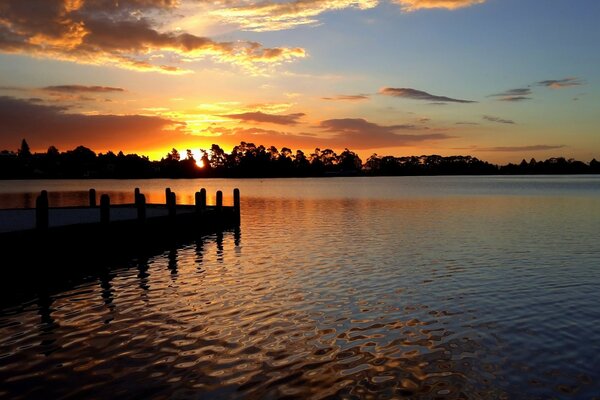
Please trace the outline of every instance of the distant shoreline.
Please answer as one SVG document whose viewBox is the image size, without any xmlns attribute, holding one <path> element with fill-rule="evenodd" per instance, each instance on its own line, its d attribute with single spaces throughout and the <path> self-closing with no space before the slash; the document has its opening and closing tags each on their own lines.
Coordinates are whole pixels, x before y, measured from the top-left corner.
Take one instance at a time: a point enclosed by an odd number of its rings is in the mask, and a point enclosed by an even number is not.
<svg viewBox="0 0 600 400">
<path fill-rule="evenodd" d="M 394 175 L 335 175 L 313 176 L 297 176 L 285 177 L 269 176 L 243 177 L 225 176 L 221 177 L 217 176 L 205 177 L 129 177 L 125 178 L 105 177 L 51 177 L 47 178 L 41 177 L 15 178 L 0 178 L 0 181 L 8 182 L 13 181 L 31 181 L 35 180 L 46 181 L 54 181 L 65 180 L 69 181 L 94 180 L 118 180 L 122 181 L 133 180 L 159 180 L 157 179 L 172 180 L 223 179 L 240 180 L 291 179 L 316 179 L 347 178 L 370 178 L 393 177 L 474 177 L 478 176 L 485 177 L 533 177 L 537 176 L 542 177 L 565 176 L 600 176 L 600 173 L 561 173 L 539 174 L 529 173 L 531 174 L 498 174 L 448 174 Z"/>
<path fill-rule="evenodd" d="M 346 177 L 359 176 L 477 176 L 500 175 L 579 175 L 600 174 L 600 162 L 593 158 L 589 163 L 562 157 L 555 157 L 540 161 L 523 159 L 519 164 L 496 165 L 469 155 L 442 156 L 438 155 L 404 156 L 381 156 L 374 154 L 363 162 L 357 154 L 347 148 L 339 154 L 330 149 L 315 149 L 313 153 L 307 154 L 300 150 L 294 152 L 285 146 L 279 150 L 273 146 L 268 147 L 242 142 L 228 153 L 214 143 L 209 150 L 201 150 L 201 159 L 195 159 L 193 150 L 186 150 L 184 158 L 175 148 L 159 161 L 152 161 L 144 155 L 117 153 L 96 153 L 83 145 L 62 153 L 52 146 L 44 153 L 31 153 L 28 143 L 24 139 L 18 151 L 0 150 L 0 179 L 145 179 L 168 178 L 172 179 L 209 178 L 262 178 Z"/>
</svg>

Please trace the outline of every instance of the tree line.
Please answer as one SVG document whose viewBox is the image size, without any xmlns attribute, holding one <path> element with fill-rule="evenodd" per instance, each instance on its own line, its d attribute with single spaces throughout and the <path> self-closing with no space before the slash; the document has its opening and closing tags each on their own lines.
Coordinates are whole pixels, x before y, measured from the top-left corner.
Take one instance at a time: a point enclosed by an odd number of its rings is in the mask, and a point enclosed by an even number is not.
<svg viewBox="0 0 600 400">
<path fill-rule="evenodd" d="M 200 150 L 200 160 L 196 160 L 194 153 L 188 149 L 183 155 L 174 148 L 159 161 L 151 161 L 147 156 L 117 152 L 96 153 L 83 145 L 63 152 L 51 145 L 45 153 L 32 153 L 25 138 L 17 151 L 6 150 L 0 151 L 0 179 L 61 178 L 195 178 L 222 177 L 243 178 L 260 177 L 312 177 L 335 176 L 388 176 L 411 175 L 482 175 L 505 174 L 600 174 L 600 163 L 594 159 L 588 163 L 560 157 L 538 162 L 534 159 L 517 164 L 495 165 L 471 156 L 449 156 L 429 155 L 400 157 L 372 155 L 364 163 L 357 154 L 347 148 L 339 154 L 330 149 L 316 149 L 310 154 L 284 147 L 279 150 L 273 146 L 267 147 L 243 141 L 228 153 L 215 143 L 207 150 Z"/>
</svg>

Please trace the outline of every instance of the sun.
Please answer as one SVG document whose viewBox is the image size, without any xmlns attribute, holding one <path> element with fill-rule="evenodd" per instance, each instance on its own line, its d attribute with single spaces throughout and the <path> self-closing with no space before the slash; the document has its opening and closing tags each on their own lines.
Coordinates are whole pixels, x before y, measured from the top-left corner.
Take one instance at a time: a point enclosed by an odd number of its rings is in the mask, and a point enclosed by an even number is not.
<svg viewBox="0 0 600 400">
<path fill-rule="evenodd" d="M 192 151 L 196 164 L 199 168 L 203 168 L 204 166 L 204 161 L 202 160 L 203 154 L 204 153 L 198 150 L 194 150 L 196 151 Z"/>
</svg>

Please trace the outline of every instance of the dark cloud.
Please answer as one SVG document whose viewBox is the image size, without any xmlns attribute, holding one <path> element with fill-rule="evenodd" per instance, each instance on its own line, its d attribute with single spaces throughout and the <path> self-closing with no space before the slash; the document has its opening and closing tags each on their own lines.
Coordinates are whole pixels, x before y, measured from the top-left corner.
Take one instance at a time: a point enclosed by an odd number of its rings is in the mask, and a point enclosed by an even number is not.
<svg viewBox="0 0 600 400">
<path fill-rule="evenodd" d="M 507 90 L 507 91 L 490 95 L 489 97 L 493 97 L 500 101 L 515 102 L 527 100 L 532 99 L 529 97 L 532 93 L 531 88 L 517 88 L 515 89 Z"/>
<path fill-rule="evenodd" d="M 233 114 L 221 115 L 221 116 L 233 119 L 244 121 L 256 122 L 263 123 L 268 123 L 284 125 L 295 125 L 299 123 L 298 119 L 299 119 L 305 115 L 304 113 L 297 113 L 284 115 L 276 114 L 269 114 L 258 111 L 259 112 L 249 112 L 238 114 Z"/>
<path fill-rule="evenodd" d="M 505 124 L 515 124 L 515 122 L 511 120 L 499 118 L 494 116 L 484 115 L 482 118 L 485 120 L 492 122 L 500 123 Z"/>
<path fill-rule="evenodd" d="M 57 86 L 48 86 L 41 89 L 49 92 L 72 93 L 101 93 L 120 92 L 124 92 L 123 88 L 116 87 L 100 86 L 71 85 L 61 85 Z"/>
<path fill-rule="evenodd" d="M 364 94 L 360 94 L 356 95 L 339 95 L 331 97 L 322 97 L 323 100 L 336 101 L 360 101 L 369 99 L 369 96 Z"/>
<path fill-rule="evenodd" d="M 494 147 L 480 148 L 476 148 L 476 150 L 490 152 L 510 152 L 533 151 L 539 151 L 559 149 L 566 147 L 565 145 L 532 145 L 530 146 L 506 146 Z"/>
<path fill-rule="evenodd" d="M 538 82 L 537 81 L 537 85 L 546 87 L 554 89 L 568 88 L 569 87 L 580 86 L 584 84 L 579 78 L 573 77 L 569 77 L 564 79 L 554 80 L 546 80 Z"/>
<path fill-rule="evenodd" d="M 176 63 L 180 63 L 181 58 L 192 59 L 209 58 L 219 62 L 235 64 L 248 68 L 305 57 L 304 50 L 299 48 L 265 48 L 260 43 L 247 41 L 221 42 L 183 32 L 159 31 L 159 24 L 150 18 L 158 13 L 175 13 L 179 2 L 174 0 L 136 0 L 124 1 L 102 0 L 85 1 L 65 0 L 1 0 L 0 5 L 0 53 L 21 53 L 87 64 L 107 64 L 137 70 L 177 73 L 184 72 Z M 169 53 L 174 62 L 167 65 L 155 64 L 152 55 Z"/>
<path fill-rule="evenodd" d="M 408 88 L 396 88 L 387 87 L 380 89 L 379 93 L 385 95 L 395 97 L 407 98 L 416 100 L 420 100 L 434 102 L 440 102 L 444 103 L 448 102 L 461 103 L 475 103 L 475 101 L 457 99 L 444 96 L 433 95 L 426 92 L 414 89 Z"/>
<path fill-rule="evenodd" d="M 474 122 L 458 121 L 460 122 L 456 122 L 455 125 L 481 125 L 478 123 Z"/>
<path fill-rule="evenodd" d="M 343 119 L 332 119 L 323 121 L 319 124 L 319 128 L 329 135 L 325 136 L 312 133 L 289 133 L 257 128 L 229 128 L 217 126 L 210 127 L 206 132 L 221 136 L 219 140 L 229 141 L 231 143 L 238 143 L 242 141 L 292 147 L 297 148 L 310 149 L 318 147 L 325 148 L 342 149 L 346 147 L 357 150 L 391 147 L 400 147 L 425 142 L 450 139 L 454 137 L 440 133 L 420 133 L 424 128 L 411 125 L 381 125 L 358 118 L 345 118 Z"/>
<path fill-rule="evenodd" d="M 135 115 L 88 115 L 72 113 L 66 106 L 50 105 L 12 97 L 0 96 L 0 148 L 15 148 L 22 138 L 26 138 L 33 148 L 45 148 L 51 145 L 55 145 L 61 148 L 72 148 L 79 145 L 83 145 L 96 149 L 111 149 L 117 144 L 124 149 L 140 150 L 158 146 L 168 147 L 171 143 L 190 137 L 183 132 L 185 124 L 175 121 L 158 117 Z"/>
</svg>

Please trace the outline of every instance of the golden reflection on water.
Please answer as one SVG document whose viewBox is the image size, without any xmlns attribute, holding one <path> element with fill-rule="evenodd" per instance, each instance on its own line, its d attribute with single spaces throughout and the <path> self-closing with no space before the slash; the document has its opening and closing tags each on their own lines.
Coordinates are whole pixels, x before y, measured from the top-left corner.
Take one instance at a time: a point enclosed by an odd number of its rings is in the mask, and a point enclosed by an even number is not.
<svg viewBox="0 0 600 400">
<path fill-rule="evenodd" d="M 291 198 L 284 196 L 261 197 L 258 190 L 242 197 L 242 230 L 217 234 L 106 270 L 71 289 L 56 293 L 41 293 L 25 303 L 1 310 L 0 326 L 0 398 L 71 397 L 234 398 L 512 398 L 591 397 L 598 389 L 597 353 L 592 351 L 600 341 L 596 328 L 600 255 L 593 238 L 600 211 L 600 200 L 592 196 L 564 196 L 545 198 L 533 196 L 474 196 L 381 198 Z M 187 190 L 171 185 L 184 199 L 196 189 L 195 185 Z M 160 200 L 163 193 L 158 189 L 144 191 Z"/>
</svg>

